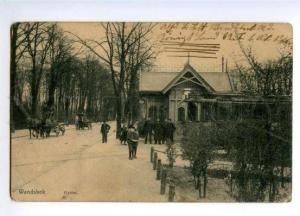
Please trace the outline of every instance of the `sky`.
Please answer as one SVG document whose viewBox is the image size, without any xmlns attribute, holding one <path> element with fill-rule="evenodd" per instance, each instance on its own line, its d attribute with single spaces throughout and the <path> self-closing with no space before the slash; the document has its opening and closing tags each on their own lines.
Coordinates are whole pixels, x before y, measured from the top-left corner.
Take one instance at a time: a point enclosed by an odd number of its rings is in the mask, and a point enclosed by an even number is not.
<svg viewBox="0 0 300 216">
<path fill-rule="evenodd" d="M 292 25 L 285 23 L 157 23 L 150 36 L 151 40 L 155 46 L 152 47 L 158 54 L 154 62 L 155 66 L 152 70 L 163 71 L 179 71 L 188 61 L 194 68 L 200 72 L 213 72 L 222 71 L 222 56 L 224 59 L 224 66 L 226 61 L 228 62 L 228 69 L 232 68 L 237 64 L 246 64 L 246 60 L 241 51 L 240 45 L 246 49 L 251 48 L 252 52 L 260 62 L 274 59 L 279 57 L 280 53 L 283 52 L 283 47 L 280 41 L 287 41 L 292 42 Z M 85 40 L 90 39 L 99 41 L 103 40 L 104 34 L 100 23 L 94 22 L 85 22 L 75 23 L 68 22 L 59 24 L 64 31 L 70 32 Z M 238 35 L 239 40 L 235 40 Z"/>
</svg>

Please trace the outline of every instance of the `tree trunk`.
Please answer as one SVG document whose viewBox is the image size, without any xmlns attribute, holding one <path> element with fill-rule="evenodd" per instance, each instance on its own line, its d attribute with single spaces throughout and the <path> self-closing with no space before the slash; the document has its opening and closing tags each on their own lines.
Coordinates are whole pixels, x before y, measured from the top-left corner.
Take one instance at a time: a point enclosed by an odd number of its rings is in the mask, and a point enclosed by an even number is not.
<svg viewBox="0 0 300 216">
<path fill-rule="evenodd" d="M 285 187 L 284 182 L 284 166 L 282 163 L 280 172 L 281 178 L 281 187 L 284 188 Z"/>
<path fill-rule="evenodd" d="M 124 107 L 123 103 L 122 96 L 119 96 L 116 100 L 117 105 L 116 107 L 117 111 L 116 109 L 117 114 L 116 125 L 116 137 L 117 139 L 120 138 L 121 126 L 122 119 L 123 117 L 122 112 L 123 114 L 123 105 Z"/>
<path fill-rule="evenodd" d="M 138 117 L 139 110 L 138 107 L 139 103 L 138 88 L 138 72 L 136 69 L 132 69 L 131 73 L 129 89 L 128 94 L 128 111 L 129 111 L 128 115 L 129 119 L 132 123 L 137 121 Z"/>
<path fill-rule="evenodd" d="M 64 106 L 65 112 L 65 118 L 67 119 L 65 119 L 68 125 L 69 125 L 69 111 L 70 103 L 70 99 L 68 96 L 65 100 L 65 108 Z"/>
<path fill-rule="evenodd" d="M 203 175 L 204 175 L 203 186 L 203 198 L 207 197 L 206 196 L 207 188 L 207 172 L 205 169 Z"/>
<path fill-rule="evenodd" d="M 54 104 L 55 98 L 55 85 L 53 80 L 51 79 L 49 86 L 48 93 L 48 100 L 47 104 L 48 108 L 52 108 Z"/>
<path fill-rule="evenodd" d="M 199 198 L 203 197 L 202 196 L 202 187 L 201 178 L 198 178 L 198 184 Z"/>
<path fill-rule="evenodd" d="M 275 200 L 276 192 L 275 177 L 273 173 L 274 172 L 270 172 L 269 176 L 270 180 L 269 185 L 270 183 L 269 192 L 269 202 L 274 202 Z"/>
<path fill-rule="evenodd" d="M 36 87 L 35 83 L 33 80 L 31 87 L 31 114 L 33 118 L 36 118 L 37 116 L 37 109 L 38 97 L 37 99 L 38 95 L 38 91 Z M 31 78 L 34 80 L 35 80 L 35 77 Z"/>
<path fill-rule="evenodd" d="M 16 60 L 17 39 L 17 34 L 19 23 L 15 23 L 17 24 L 13 24 L 11 28 L 11 48 L 10 67 L 11 71 L 10 78 L 10 87 L 11 85 L 10 94 L 10 117 L 11 131 L 14 132 L 15 125 L 13 113 L 14 109 L 14 101 L 16 86 L 16 71 L 17 67 Z"/>
</svg>

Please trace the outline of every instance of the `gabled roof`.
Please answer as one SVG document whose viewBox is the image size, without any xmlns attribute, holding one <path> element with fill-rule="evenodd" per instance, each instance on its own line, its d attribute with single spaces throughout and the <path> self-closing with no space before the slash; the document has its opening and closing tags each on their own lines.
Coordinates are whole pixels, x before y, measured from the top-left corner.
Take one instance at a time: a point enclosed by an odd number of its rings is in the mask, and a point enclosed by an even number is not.
<svg viewBox="0 0 300 216">
<path fill-rule="evenodd" d="M 141 92 L 142 91 L 161 92 L 165 87 L 169 83 L 180 73 L 178 72 L 141 72 L 140 83 L 139 87 Z"/>
<path fill-rule="evenodd" d="M 193 67 L 188 64 L 186 64 L 183 70 L 170 82 L 169 82 L 163 90 L 162 92 L 165 94 L 168 91 L 179 81 L 183 78 L 185 74 L 189 73 L 191 77 L 190 76 L 190 81 L 195 83 L 205 88 L 210 92 L 213 92 L 214 90 L 206 81 L 206 80 L 202 78 L 199 74 Z M 195 81 L 193 81 L 193 78 L 195 78 Z"/>
<path fill-rule="evenodd" d="M 172 88 L 172 83 L 178 81 L 185 73 L 189 71 L 199 79 L 200 83 L 204 85 L 208 89 L 217 93 L 228 93 L 232 92 L 232 89 L 228 73 L 224 72 L 198 72 L 191 66 L 188 63 L 181 72 L 141 72 L 140 83 L 140 92 L 160 92 L 162 93 L 168 91 L 171 86 Z"/>
</svg>

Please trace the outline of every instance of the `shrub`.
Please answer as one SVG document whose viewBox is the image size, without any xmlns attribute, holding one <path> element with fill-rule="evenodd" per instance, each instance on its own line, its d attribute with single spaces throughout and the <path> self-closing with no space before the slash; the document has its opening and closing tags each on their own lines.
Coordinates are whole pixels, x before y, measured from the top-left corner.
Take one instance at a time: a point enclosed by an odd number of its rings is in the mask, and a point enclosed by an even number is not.
<svg viewBox="0 0 300 216">
<path fill-rule="evenodd" d="M 214 142 L 211 141 L 213 136 L 214 130 L 212 126 L 206 126 L 200 123 L 190 123 L 185 126 L 183 133 L 183 136 L 181 144 L 182 154 L 183 159 L 190 161 L 190 170 L 194 178 L 195 182 L 195 189 L 199 189 L 199 197 L 206 197 L 207 179 L 207 171 L 208 165 L 213 159 L 213 152 L 215 148 Z M 202 181 L 203 183 L 203 193 L 202 190 Z"/>
</svg>

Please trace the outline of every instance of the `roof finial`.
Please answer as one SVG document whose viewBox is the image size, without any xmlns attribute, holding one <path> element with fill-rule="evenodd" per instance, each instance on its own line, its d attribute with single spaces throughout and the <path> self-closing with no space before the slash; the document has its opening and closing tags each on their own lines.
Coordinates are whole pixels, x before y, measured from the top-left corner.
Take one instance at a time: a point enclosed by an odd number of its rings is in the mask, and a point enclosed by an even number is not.
<svg viewBox="0 0 300 216">
<path fill-rule="evenodd" d="M 190 52 L 188 52 L 188 57 L 187 64 L 190 64 Z"/>
</svg>

